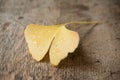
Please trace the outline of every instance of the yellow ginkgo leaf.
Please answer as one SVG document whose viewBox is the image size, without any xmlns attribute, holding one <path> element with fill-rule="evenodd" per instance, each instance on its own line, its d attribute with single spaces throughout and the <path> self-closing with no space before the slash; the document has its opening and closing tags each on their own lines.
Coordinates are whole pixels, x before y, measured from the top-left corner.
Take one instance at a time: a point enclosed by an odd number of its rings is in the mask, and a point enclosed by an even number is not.
<svg viewBox="0 0 120 80">
<path fill-rule="evenodd" d="M 50 50 L 50 61 L 54 66 L 55 64 L 55 66 L 59 64 L 60 61 L 66 57 L 67 57 L 67 56 L 69 52 L 73 52 L 77 47 L 79 42 L 79 37 L 78 33 L 70 30 L 66 29 L 64 25 L 62 26 L 61 27 L 57 33 L 52 43 Z"/>
<path fill-rule="evenodd" d="M 79 37 L 78 33 L 67 29 L 65 26 L 65 25 L 75 23 L 83 24 L 94 23 L 98 23 L 96 22 L 71 22 L 69 23 L 62 24 L 60 25 L 48 26 L 44 26 L 33 24 L 28 25 L 27 28 L 26 27 L 24 34 L 25 32 L 25 38 L 29 48 L 29 50 L 33 58 L 38 61 L 42 60 L 48 51 L 49 47 L 50 49 L 49 55 L 50 57 L 50 61 L 54 66 L 55 64 L 55 66 L 59 64 L 61 60 L 63 60 L 66 56 L 67 58 L 68 53 L 70 53 L 74 51 L 77 47 L 79 43 L 80 38 Z"/>
<path fill-rule="evenodd" d="M 59 27 L 53 26 L 42 26 L 34 24 L 30 24 L 30 26 L 29 24 L 25 30 L 25 37 L 26 41 L 28 44 L 29 50 L 33 58 L 38 61 L 42 60 L 45 55 L 47 52 L 52 41 L 55 36 L 55 35 L 57 32 Z"/>
</svg>

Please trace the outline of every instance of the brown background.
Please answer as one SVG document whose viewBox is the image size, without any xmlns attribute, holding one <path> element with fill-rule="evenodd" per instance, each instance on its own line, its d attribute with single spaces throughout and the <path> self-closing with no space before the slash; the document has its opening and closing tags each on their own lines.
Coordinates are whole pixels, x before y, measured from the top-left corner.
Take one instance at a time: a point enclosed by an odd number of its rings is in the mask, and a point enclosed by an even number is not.
<svg viewBox="0 0 120 80">
<path fill-rule="evenodd" d="M 0 0 L 0 80 L 120 80 L 120 0 Z M 26 26 L 27 25 L 31 23 L 46 25 L 60 24 L 61 23 L 69 22 L 71 21 L 97 21 L 101 22 L 97 25 L 90 24 L 84 25 L 70 25 L 69 28 L 70 29 L 78 32 L 81 38 L 81 40 L 79 46 L 73 54 L 69 54 L 67 58 L 62 61 L 58 67 L 54 67 L 50 64 L 48 54 L 44 60 L 40 62 L 36 62 L 36 61 L 32 59 L 31 55 L 29 53 L 27 45 L 24 38 L 24 34 L 23 33 Z"/>
</svg>

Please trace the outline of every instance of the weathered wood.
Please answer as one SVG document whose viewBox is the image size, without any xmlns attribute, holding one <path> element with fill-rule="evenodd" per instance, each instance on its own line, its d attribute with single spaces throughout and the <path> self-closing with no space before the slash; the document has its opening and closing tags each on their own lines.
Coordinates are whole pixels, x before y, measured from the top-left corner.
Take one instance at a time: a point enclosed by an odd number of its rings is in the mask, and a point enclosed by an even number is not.
<svg viewBox="0 0 120 80">
<path fill-rule="evenodd" d="M 119 80 L 120 78 L 120 8 L 120 1 L 118 0 L 0 0 L 0 80 Z M 70 54 L 69 54 L 68 58 L 64 59 L 60 64 L 58 67 L 54 67 L 50 64 L 48 54 L 44 59 L 44 60 L 40 62 L 36 62 L 36 61 L 32 59 L 31 55 L 29 53 L 27 45 L 24 38 L 24 30 L 27 24 L 33 23 L 45 25 L 50 25 L 68 22 L 73 21 L 84 21 L 82 20 L 87 21 L 95 21 L 95 20 L 100 22 L 97 26 L 91 25 L 70 25 L 69 28 L 78 32 L 81 37 L 81 40 L 79 46 L 74 53 Z"/>
</svg>

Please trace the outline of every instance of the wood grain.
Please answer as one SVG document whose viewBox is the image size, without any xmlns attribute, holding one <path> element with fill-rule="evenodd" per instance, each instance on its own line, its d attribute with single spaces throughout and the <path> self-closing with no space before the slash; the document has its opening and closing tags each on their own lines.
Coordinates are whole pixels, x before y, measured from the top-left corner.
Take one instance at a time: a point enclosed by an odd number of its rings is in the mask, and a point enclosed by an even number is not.
<svg viewBox="0 0 120 80">
<path fill-rule="evenodd" d="M 118 0 L 83 0 L 18 0 L 0 0 L 0 80 L 119 80 L 120 78 L 120 9 L 119 11 L 120 5 L 120 1 Z M 45 55 L 47 56 L 40 62 L 35 61 L 31 56 L 28 49 L 24 36 L 24 30 L 28 24 L 33 23 L 45 25 L 50 25 L 63 23 L 67 22 L 71 22 L 69 21 L 99 21 L 100 23 L 96 26 L 88 24 L 86 25 L 69 25 L 69 29 L 73 30 L 78 32 L 81 38 L 81 40 L 79 46 L 74 53 L 69 54 L 68 58 L 64 59 L 60 64 L 58 67 L 55 67 L 50 64 L 49 59 L 49 55 Z"/>
</svg>

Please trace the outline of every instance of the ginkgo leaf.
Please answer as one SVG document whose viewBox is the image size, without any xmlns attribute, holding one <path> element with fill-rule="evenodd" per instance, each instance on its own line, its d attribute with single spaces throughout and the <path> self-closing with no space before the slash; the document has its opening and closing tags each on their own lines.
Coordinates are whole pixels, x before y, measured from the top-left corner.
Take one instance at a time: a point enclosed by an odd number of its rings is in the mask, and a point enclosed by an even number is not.
<svg viewBox="0 0 120 80">
<path fill-rule="evenodd" d="M 25 37 L 26 41 L 28 44 L 29 50 L 32 55 L 33 58 L 38 61 L 42 60 L 45 55 L 47 52 L 52 41 L 55 36 L 55 35 L 57 32 L 59 27 L 53 26 L 42 26 L 34 24 L 30 24 L 30 26 L 29 24 L 25 30 Z"/>
<path fill-rule="evenodd" d="M 52 43 L 50 50 L 50 61 L 54 66 L 55 64 L 55 66 L 59 64 L 60 61 L 66 57 L 67 57 L 67 56 L 69 52 L 73 52 L 77 47 L 79 42 L 79 37 L 78 33 L 67 29 L 67 27 L 66 29 L 64 25 L 62 26 L 61 27 L 57 33 Z"/>
<path fill-rule="evenodd" d="M 96 22 L 72 22 L 63 24 L 59 25 L 49 26 L 44 26 L 33 24 L 28 25 L 27 28 L 26 27 L 24 34 L 25 32 L 25 38 L 29 48 L 29 50 L 33 58 L 38 61 L 42 60 L 48 51 L 49 47 L 50 49 L 49 55 L 50 57 L 50 61 L 54 66 L 55 64 L 55 66 L 59 64 L 61 60 L 63 60 L 66 56 L 67 58 L 68 53 L 70 53 L 74 52 L 74 51 L 77 47 L 79 43 L 80 38 L 79 37 L 78 33 L 74 31 L 68 30 L 65 26 L 65 25 L 70 24 L 76 23 L 81 24 L 94 23 L 98 23 Z"/>
</svg>

